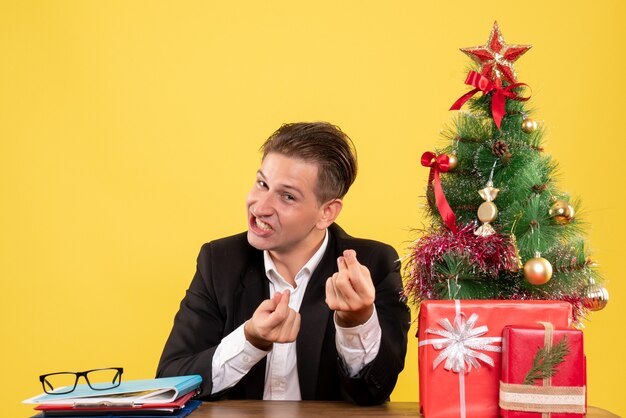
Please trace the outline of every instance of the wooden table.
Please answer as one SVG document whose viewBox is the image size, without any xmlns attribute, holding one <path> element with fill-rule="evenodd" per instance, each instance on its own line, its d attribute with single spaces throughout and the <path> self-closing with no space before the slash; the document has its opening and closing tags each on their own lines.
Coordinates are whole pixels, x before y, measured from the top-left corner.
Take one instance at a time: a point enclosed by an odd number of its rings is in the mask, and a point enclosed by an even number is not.
<svg viewBox="0 0 626 418">
<path fill-rule="evenodd" d="M 362 417 L 367 418 L 411 417 L 419 417 L 419 404 L 414 402 L 392 402 L 377 406 L 369 407 L 361 407 L 345 402 L 303 401 L 254 401 L 250 400 L 232 401 L 226 400 L 215 402 L 205 403 L 190 415 L 190 418 L 206 418 L 210 417 L 229 418 L 249 417 L 264 418 L 321 418 L 325 417 L 340 418 Z M 588 407 L 587 417 L 593 418 L 618 417 L 605 410 L 594 407 Z"/>
</svg>

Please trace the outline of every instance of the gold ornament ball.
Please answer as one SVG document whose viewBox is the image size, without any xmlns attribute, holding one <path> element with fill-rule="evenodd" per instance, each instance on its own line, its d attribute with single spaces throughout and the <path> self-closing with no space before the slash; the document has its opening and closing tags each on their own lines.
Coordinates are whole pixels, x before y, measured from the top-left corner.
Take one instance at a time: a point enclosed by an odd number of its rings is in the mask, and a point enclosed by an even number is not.
<svg viewBox="0 0 626 418">
<path fill-rule="evenodd" d="M 454 171 L 456 168 L 458 164 L 458 159 L 456 155 L 454 154 L 450 154 L 449 156 L 448 154 L 449 162 L 449 171 Z"/>
<path fill-rule="evenodd" d="M 524 265 L 523 269 L 526 280 L 530 283 L 534 285 L 542 285 L 546 283 L 551 279 L 553 270 L 551 265 L 549 261 L 544 258 L 539 256 L 529 259 Z"/>
<path fill-rule="evenodd" d="M 527 118 L 523 120 L 521 127 L 522 131 L 528 134 L 529 134 L 537 130 L 538 125 L 536 121 L 532 119 L 528 118 Z"/>
<path fill-rule="evenodd" d="M 570 223 L 573 219 L 575 214 L 574 208 L 566 201 L 562 200 L 556 200 L 551 206 L 549 210 L 549 216 L 555 220 L 558 224 L 563 225 Z"/>
<path fill-rule="evenodd" d="M 492 202 L 483 202 L 479 207 L 477 213 L 478 218 L 482 222 L 493 222 L 497 218 L 498 212 L 497 206 Z"/>
<path fill-rule="evenodd" d="M 583 296 L 582 302 L 584 307 L 592 311 L 597 311 L 601 310 L 606 307 L 608 302 L 609 298 L 608 290 L 604 287 L 595 283 L 592 279 L 591 282 L 587 287 Z"/>
</svg>

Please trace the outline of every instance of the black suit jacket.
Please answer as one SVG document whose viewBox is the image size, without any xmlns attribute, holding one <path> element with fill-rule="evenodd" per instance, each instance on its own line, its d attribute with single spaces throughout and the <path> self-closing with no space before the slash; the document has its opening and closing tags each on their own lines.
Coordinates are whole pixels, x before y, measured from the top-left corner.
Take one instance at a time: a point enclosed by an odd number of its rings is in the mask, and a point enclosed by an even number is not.
<svg viewBox="0 0 626 418">
<path fill-rule="evenodd" d="M 391 246 L 374 241 L 349 237 L 339 226 L 333 224 L 329 229 L 330 234 L 328 246 L 308 285 L 300 309 L 301 323 L 296 345 L 298 373 L 302 400 L 333 400 L 346 399 L 361 404 L 376 404 L 384 402 L 389 396 L 404 365 L 410 316 L 408 308 L 399 300 L 402 286 L 397 253 Z M 269 297 L 269 282 L 265 274 L 262 252 L 249 245 L 245 232 L 204 244 L 198 257 L 196 274 L 181 304 L 158 366 L 157 377 L 198 374 L 203 378 L 203 399 L 262 399 L 263 395 L 266 363 L 264 359 L 258 363 L 232 389 L 211 396 L 212 378 L 212 356 L 222 339 L 250 318 L 261 302 Z M 369 268 L 376 290 L 375 304 L 382 332 L 380 348 L 377 357 L 354 378 L 348 377 L 335 347 L 335 329 L 332 312 L 325 303 L 325 282 L 337 269 L 336 259 L 346 249 L 354 249 L 360 262 Z"/>
</svg>

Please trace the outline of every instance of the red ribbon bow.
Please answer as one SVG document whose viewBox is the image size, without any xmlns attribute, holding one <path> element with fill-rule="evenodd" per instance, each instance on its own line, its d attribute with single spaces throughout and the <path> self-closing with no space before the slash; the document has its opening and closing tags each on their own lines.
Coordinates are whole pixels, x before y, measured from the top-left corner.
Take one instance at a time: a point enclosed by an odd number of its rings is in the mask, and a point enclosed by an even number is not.
<svg viewBox="0 0 626 418">
<path fill-rule="evenodd" d="M 500 129 L 501 125 L 501 121 L 506 112 L 505 107 L 506 99 L 521 101 L 527 101 L 531 97 L 519 97 L 513 89 L 520 86 L 528 86 L 524 83 L 516 83 L 508 85 L 506 88 L 502 88 L 500 79 L 496 79 L 495 83 L 490 80 L 481 74 L 474 71 L 470 71 L 466 79 L 465 83 L 476 88 L 460 97 L 452 106 L 449 110 L 458 110 L 475 94 L 481 90 L 484 94 L 493 93 L 492 102 L 492 115 L 496 126 Z"/>
<path fill-rule="evenodd" d="M 433 184 L 437 206 L 446 226 L 453 232 L 457 233 L 456 218 L 445 197 L 441 184 L 439 172 L 448 172 L 450 167 L 448 155 L 443 154 L 437 155 L 433 152 L 425 152 L 421 158 L 421 164 L 426 167 L 430 167 L 429 182 Z"/>
</svg>

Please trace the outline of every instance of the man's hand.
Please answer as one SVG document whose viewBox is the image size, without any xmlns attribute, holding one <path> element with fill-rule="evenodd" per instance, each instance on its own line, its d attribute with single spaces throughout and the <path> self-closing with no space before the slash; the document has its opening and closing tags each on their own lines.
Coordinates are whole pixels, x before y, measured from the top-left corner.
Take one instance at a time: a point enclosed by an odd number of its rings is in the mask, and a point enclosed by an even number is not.
<svg viewBox="0 0 626 418">
<path fill-rule="evenodd" d="M 335 273 L 326 281 L 326 302 L 330 308 L 336 312 L 337 325 L 344 327 L 353 327 L 364 323 L 371 317 L 374 308 L 375 292 L 375 288 L 369 270 L 363 265 L 359 263 L 354 250 L 345 250 L 342 257 L 341 255 L 337 260 L 339 271 Z"/>
<path fill-rule="evenodd" d="M 290 292 L 287 290 L 282 293 L 276 292 L 272 299 L 264 300 L 255 311 L 251 319 L 245 323 L 244 328 L 245 337 L 251 344 L 260 349 L 265 351 L 269 350 L 274 342 L 281 343 L 291 342 L 295 341 L 299 331 L 300 325 L 300 314 L 289 307 Z"/>
</svg>

